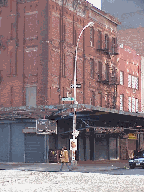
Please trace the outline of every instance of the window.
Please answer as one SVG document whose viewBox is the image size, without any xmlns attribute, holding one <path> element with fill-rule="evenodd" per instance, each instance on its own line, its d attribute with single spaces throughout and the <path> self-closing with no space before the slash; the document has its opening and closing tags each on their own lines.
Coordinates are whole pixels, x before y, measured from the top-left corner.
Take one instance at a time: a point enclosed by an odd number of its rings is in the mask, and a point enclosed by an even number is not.
<svg viewBox="0 0 145 192">
<path fill-rule="evenodd" d="M 101 49 L 102 49 L 102 35 L 101 31 L 98 31 L 98 47 L 96 48 Z"/>
<path fill-rule="evenodd" d="M 120 110 L 123 111 L 124 105 L 124 95 L 122 95 L 124 94 L 120 95 Z"/>
<path fill-rule="evenodd" d="M 90 40 L 91 46 L 94 46 L 94 28 L 92 26 L 90 29 Z"/>
<path fill-rule="evenodd" d="M 12 0 L 10 0 L 10 13 L 12 10 Z"/>
<path fill-rule="evenodd" d="M 135 98 L 132 98 L 132 112 L 135 112 Z"/>
<path fill-rule="evenodd" d="M 65 77 L 65 54 L 63 54 L 62 63 L 62 77 Z"/>
<path fill-rule="evenodd" d="M 106 67 L 106 80 L 109 81 L 109 64 L 107 62 Z"/>
<path fill-rule="evenodd" d="M 102 93 L 99 93 L 99 99 L 100 107 L 102 107 Z"/>
<path fill-rule="evenodd" d="M 0 26 L 1 28 L 1 23 L 2 17 L 0 17 Z"/>
<path fill-rule="evenodd" d="M 105 36 L 105 49 L 109 49 L 109 38 L 107 34 Z"/>
<path fill-rule="evenodd" d="M 91 104 L 91 105 L 95 106 L 95 93 L 96 92 L 92 91 Z"/>
<path fill-rule="evenodd" d="M 138 112 L 138 99 L 136 99 L 136 112 Z"/>
<path fill-rule="evenodd" d="M 115 38 L 112 38 L 112 54 L 116 53 L 115 52 Z"/>
<path fill-rule="evenodd" d="M 66 33 L 65 28 L 65 23 L 63 26 L 63 41 L 65 41 L 65 31 Z"/>
<path fill-rule="evenodd" d="M 131 97 L 129 97 L 128 100 L 128 109 L 130 113 L 131 111 Z"/>
<path fill-rule="evenodd" d="M 12 41 L 13 37 L 13 31 L 14 33 L 13 23 L 11 23 L 11 34 L 10 38 Z"/>
<path fill-rule="evenodd" d="M 101 82 L 102 78 L 102 62 L 99 61 L 99 67 L 98 80 L 100 80 Z"/>
<path fill-rule="evenodd" d="M 138 77 L 136 77 L 135 80 L 135 87 L 138 91 Z"/>
<path fill-rule="evenodd" d="M 128 87 L 131 87 L 131 75 L 128 75 Z"/>
<path fill-rule="evenodd" d="M 90 61 L 90 77 L 94 79 L 94 59 L 91 58 Z"/>
<path fill-rule="evenodd" d="M 136 77 L 132 76 L 132 88 L 136 89 L 135 88 L 135 78 Z"/>
<path fill-rule="evenodd" d="M 33 87 L 26 87 L 26 106 L 31 106 L 35 107 L 36 105 L 36 86 L 31 86 Z"/>
<path fill-rule="evenodd" d="M 120 85 L 123 85 L 124 83 L 124 72 L 122 71 L 120 71 Z"/>
</svg>

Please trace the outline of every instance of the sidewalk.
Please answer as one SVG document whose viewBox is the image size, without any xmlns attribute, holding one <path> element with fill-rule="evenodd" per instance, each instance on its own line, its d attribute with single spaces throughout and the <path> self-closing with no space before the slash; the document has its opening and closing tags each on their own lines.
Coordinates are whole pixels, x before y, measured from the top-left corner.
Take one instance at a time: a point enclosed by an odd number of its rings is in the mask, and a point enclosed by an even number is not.
<svg viewBox="0 0 145 192">
<path fill-rule="evenodd" d="M 73 170 L 73 172 L 90 172 L 105 171 L 109 171 L 119 169 L 124 169 L 124 167 L 129 167 L 128 160 L 113 160 L 115 161 L 109 160 L 111 161 L 82 161 L 84 162 L 79 161 L 77 165 Z M 0 162 L 0 170 L 16 170 L 31 171 L 35 171 L 52 172 L 58 172 L 60 168 L 61 164 L 62 163 L 19 163 L 9 162 L 11 163 L 5 162 Z M 63 170 L 65 171 L 69 171 L 68 170 L 65 164 Z"/>
</svg>

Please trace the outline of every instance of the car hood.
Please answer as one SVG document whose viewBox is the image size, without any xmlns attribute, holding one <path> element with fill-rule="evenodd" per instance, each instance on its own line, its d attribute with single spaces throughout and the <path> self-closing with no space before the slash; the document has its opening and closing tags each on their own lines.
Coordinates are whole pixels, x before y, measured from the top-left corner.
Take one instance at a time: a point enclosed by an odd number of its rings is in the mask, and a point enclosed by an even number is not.
<svg viewBox="0 0 145 192">
<path fill-rule="evenodd" d="M 136 158 L 133 160 L 144 160 L 144 158 Z"/>
</svg>

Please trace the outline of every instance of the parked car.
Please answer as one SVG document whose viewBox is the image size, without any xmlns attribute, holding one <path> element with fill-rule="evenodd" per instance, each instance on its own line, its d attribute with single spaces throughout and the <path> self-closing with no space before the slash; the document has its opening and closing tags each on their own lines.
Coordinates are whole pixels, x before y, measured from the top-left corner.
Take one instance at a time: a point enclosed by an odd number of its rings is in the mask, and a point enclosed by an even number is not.
<svg viewBox="0 0 145 192">
<path fill-rule="evenodd" d="M 144 168 L 144 151 L 140 151 L 136 153 L 133 158 L 129 160 L 129 163 L 130 169 L 134 169 L 136 167 L 140 167 Z"/>
</svg>

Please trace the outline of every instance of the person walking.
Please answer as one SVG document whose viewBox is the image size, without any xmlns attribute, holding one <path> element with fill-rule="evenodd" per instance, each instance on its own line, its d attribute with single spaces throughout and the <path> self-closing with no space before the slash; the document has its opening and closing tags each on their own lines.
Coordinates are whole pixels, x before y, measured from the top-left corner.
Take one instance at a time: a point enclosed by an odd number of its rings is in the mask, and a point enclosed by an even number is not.
<svg viewBox="0 0 145 192">
<path fill-rule="evenodd" d="M 72 170 L 68 164 L 69 162 L 68 152 L 65 146 L 63 148 L 62 146 L 61 156 L 60 154 L 61 164 L 60 170 L 61 172 L 64 165 L 64 163 L 65 163 L 69 170 L 69 171 L 73 171 Z"/>
</svg>

